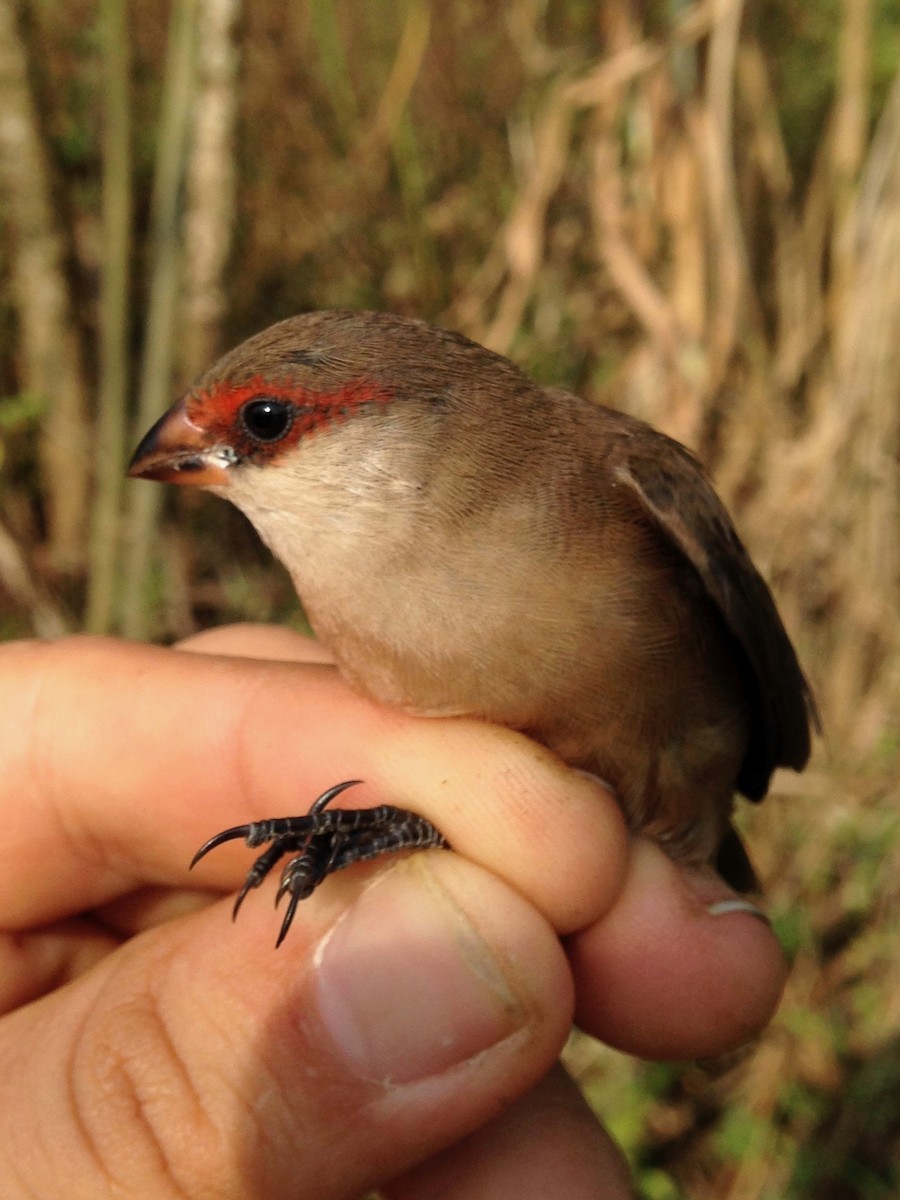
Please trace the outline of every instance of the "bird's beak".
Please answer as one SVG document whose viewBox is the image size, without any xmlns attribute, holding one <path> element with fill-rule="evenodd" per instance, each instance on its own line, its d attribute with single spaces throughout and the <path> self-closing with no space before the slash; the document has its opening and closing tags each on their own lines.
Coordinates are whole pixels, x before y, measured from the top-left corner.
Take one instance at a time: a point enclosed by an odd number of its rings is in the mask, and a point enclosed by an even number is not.
<svg viewBox="0 0 900 1200">
<path fill-rule="evenodd" d="M 233 453 L 229 448 L 210 443 L 208 435 L 188 418 L 183 399 L 169 409 L 153 426 L 140 442 L 128 467 L 128 476 L 135 478 L 203 487 L 223 487 L 229 483 L 228 467 L 235 461 Z"/>
</svg>

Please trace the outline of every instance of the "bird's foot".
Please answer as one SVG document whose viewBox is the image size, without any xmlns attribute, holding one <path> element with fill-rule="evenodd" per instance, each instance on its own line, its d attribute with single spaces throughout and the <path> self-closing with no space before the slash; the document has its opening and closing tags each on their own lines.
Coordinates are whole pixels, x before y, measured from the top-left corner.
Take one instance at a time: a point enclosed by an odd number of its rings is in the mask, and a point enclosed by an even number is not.
<svg viewBox="0 0 900 1200">
<path fill-rule="evenodd" d="M 354 810 L 328 809 L 328 805 L 338 794 L 362 781 L 349 780 L 330 788 L 316 799 L 306 816 L 277 818 L 228 828 L 210 839 L 195 853 L 191 867 L 212 850 L 229 840 L 242 839 L 251 849 L 268 844 L 253 864 L 235 901 L 233 912 L 235 918 L 248 891 L 259 886 L 282 857 L 294 853 L 284 867 L 276 896 L 276 905 L 286 893 L 289 900 L 276 945 L 280 945 L 290 928 L 298 903 L 309 896 L 330 874 L 359 862 L 400 850 L 448 846 L 446 840 L 433 824 L 415 813 L 389 805 Z"/>
</svg>

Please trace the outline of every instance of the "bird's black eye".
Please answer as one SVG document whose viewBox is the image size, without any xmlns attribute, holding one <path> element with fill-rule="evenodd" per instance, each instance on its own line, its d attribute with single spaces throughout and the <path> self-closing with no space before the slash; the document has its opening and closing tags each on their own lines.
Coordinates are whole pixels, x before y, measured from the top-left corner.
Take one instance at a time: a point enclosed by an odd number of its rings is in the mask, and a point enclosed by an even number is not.
<svg viewBox="0 0 900 1200">
<path fill-rule="evenodd" d="M 293 421 L 293 409 L 288 403 L 272 397 L 258 396 L 244 405 L 241 411 L 242 422 L 246 430 L 255 440 L 266 443 L 276 442 L 282 438 L 289 430 Z"/>
</svg>

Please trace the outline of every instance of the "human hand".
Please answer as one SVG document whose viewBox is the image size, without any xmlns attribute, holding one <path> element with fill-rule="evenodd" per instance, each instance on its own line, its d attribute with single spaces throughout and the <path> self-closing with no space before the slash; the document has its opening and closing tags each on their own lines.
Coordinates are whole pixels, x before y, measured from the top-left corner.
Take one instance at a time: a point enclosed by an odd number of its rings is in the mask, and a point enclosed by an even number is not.
<svg viewBox="0 0 900 1200">
<path fill-rule="evenodd" d="M 575 1010 L 587 1030 L 633 1052 L 678 1058 L 716 1053 L 744 1040 L 768 1020 L 784 979 L 781 955 L 766 925 L 745 914 L 712 917 L 704 906 L 726 894 L 717 880 L 680 873 L 649 843 L 629 843 L 609 794 L 516 734 L 474 722 L 419 720 L 368 704 L 345 687 L 314 644 L 279 630 L 238 627 L 194 639 L 196 655 L 93 638 L 0 648 L 0 873 L 0 1012 L 0 1169 L 4 1197 L 168 1195 L 339 1197 L 380 1185 L 392 1196 L 449 1195 L 618 1197 L 630 1195 L 622 1161 L 555 1062 Z M 226 915 L 249 861 L 241 847 L 224 848 L 191 877 L 185 866 L 199 843 L 221 826 L 301 808 L 323 788 L 352 775 L 366 779 L 371 796 L 414 808 L 435 821 L 456 848 L 366 865 L 334 878 L 303 906 L 284 946 L 272 950 L 277 924 L 261 893 L 252 894 L 233 928 Z"/>
</svg>

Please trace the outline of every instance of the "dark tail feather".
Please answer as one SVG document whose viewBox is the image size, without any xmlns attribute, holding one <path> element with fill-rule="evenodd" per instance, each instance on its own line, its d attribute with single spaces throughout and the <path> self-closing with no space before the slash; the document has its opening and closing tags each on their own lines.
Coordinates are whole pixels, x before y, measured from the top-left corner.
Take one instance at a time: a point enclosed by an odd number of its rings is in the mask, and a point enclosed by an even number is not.
<svg viewBox="0 0 900 1200">
<path fill-rule="evenodd" d="M 729 827 L 718 848 L 714 864 L 715 868 L 725 881 L 741 893 L 760 890 L 759 880 L 746 850 L 740 838 L 733 828 Z"/>
</svg>

